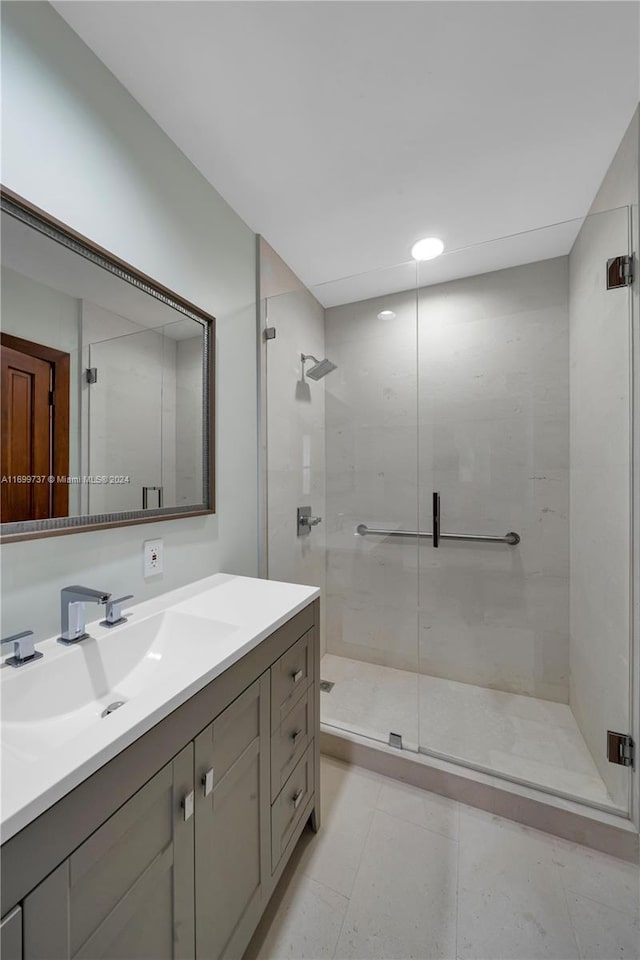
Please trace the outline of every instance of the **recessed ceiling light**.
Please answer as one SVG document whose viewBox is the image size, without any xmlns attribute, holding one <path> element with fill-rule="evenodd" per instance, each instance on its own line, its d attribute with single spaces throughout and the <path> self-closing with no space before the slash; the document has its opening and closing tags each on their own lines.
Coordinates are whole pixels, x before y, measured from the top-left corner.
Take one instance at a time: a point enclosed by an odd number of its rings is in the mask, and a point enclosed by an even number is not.
<svg viewBox="0 0 640 960">
<path fill-rule="evenodd" d="M 384 310 L 379 312 L 377 316 L 379 320 L 392 320 L 396 318 L 396 313 L 391 310 Z"/>
<path fill-rule="evenodd" d="M 439 238 L 431 237 L 420 239 L 415 243 L 411 250 L 411 256 L 418 261 L 424 261 L 436 258 L 441 255 L 444 249 L 444 244 Z"/>
</svg>

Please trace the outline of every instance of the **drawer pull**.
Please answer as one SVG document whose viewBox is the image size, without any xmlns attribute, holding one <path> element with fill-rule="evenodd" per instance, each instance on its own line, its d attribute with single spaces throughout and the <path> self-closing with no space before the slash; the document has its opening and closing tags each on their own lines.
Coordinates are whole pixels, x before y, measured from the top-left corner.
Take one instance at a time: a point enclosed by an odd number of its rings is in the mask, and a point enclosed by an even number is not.
<svg viewBox="0 0 640 960">
<path fill-rule="evenodd" d="M 294 745 L 295 746 L 302 735 L 303 735 L 304 731 L 302 729 L 298 729 L 291 734 L 291 739 Z"/>
<path fill-rule="evenodd" d="M 293 807 L 297 809 L 302 799 L 304 793 L 303 789 L 299 788 L 296 792 L 292 798 Z"/>
<path fill-rule="evenodd" d="M 190 791 L 181 801 L 181 806 L 183 813 L 183 817 L 184 821 L 188 821 L 191 817 L 193 813 L 194 807 L 194 792 Z"/>
<path fill-rule="evenodd" d="M 212 767 L 202 776 L 202 783 L 204 790 L 204 796 L 206 797 L 212 792 L 213 788 L 213 776 L 214 772 Z"/>
<path fill-rule="evenodd" d="M 299 670 L 293 671 L 291 676 L 292 676 L 293 683 L 296 684 L 302 679 L 303 675 L 303 671 L 304 670 L 300 669 Z"/>
</svg>

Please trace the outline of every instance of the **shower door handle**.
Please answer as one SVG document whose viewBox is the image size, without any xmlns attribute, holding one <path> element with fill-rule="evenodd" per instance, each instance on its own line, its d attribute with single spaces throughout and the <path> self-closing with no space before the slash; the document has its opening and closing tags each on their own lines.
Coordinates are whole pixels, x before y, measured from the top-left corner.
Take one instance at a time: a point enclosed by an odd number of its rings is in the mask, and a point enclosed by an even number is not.
<svg viewBox="0 0 640 960">
<path fill-rule="evenodd" d="M 432 497 L 432 543 L 434 548 L 439 548 L 440 530 L 440 494 L 434 491 Z"/>
</svg>

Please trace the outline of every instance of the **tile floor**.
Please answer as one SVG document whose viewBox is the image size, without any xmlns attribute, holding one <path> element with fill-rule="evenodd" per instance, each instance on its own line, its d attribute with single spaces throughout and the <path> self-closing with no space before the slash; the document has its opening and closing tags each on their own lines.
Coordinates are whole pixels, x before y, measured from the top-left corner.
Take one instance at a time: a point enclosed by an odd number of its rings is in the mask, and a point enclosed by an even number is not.
<svg viewBox="0 0 640 960">
<path fill-rule="evenodd" d="M 467 761 L 488 770 L 501 773 L 575 797 L 612 807 L 613 803 L 601 778 L 569 707 L 563 704 L 428 676 L 328 654 L 322 658 L 321 678 L 336 682 L 332 691 L 321 695 L 321 722 L 345 728 L 362 735 L 387 740 L 390 731 L 401 733 L 406 747 L 416 749 L 419 723 L 421 746 L 438 753 Z"/>
<path fill-rule="evenodd" d="M 318 836 L 306 829 L 245 956 L 245 960 L 319 960 L 323 958 L 398 960 L 441 958 L 465 960 L 515 960 L 589 958 L 596 960 L 637 960 L 640 956 L 640 876 L 638 867 L 356 767 L 323 756 L 321 770 L 323 825 Z"/>
</svg>

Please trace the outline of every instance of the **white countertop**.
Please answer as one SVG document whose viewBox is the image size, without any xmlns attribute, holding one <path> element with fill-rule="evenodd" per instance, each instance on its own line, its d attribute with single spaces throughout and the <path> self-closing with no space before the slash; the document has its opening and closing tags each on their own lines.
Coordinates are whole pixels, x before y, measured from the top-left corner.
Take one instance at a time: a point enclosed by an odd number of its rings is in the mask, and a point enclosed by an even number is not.
<svg viewBox="0 0 640 960">
<path fill-rule="evenodd" d="M 91 638 L 69 647 L 58 644 L 55 637 L 35 643 L 44 658 L 16 669 L 3 663 L 0 672 L 2 731 L 0 831 L 2 842 L 6 841 L 237 661 L 317 597 L 321 591 L 314 587 L 221 574 L 217 574 L 124 609 L 129 622 L 110 629 L 100 626 L 98 620 L 86 626 Z M 134 664 L 138 687 L 122 707 L 104 720 L 95 721 L 114 690 L 104 690 L 120 650 L 127 652 L 127 630 L 130 624 L 135 625 L 142 658 Z M 165 629 L 161 645 L 139 640 L 145 627 L 159 621 L 158 613 L 179 619 L 193 620 L 197 642 Z M 32 701 L 37 715 L 16 717 L 12 711 L 24 711 Z M 210 642 L 207 635 L 207 620 L 218 631 Z M 116 687 L 127 690 L 127 676 L 117 678 Z M 87 683 L 93 685 L 90 699 L 86 695 Z M 157 666 L 164 658 L 170 669 Z M 80 678 L 81 683 L 69 682 L 68 677 Z M 102 616 L 105 608 L 95 608 Z"/>
</svg>

